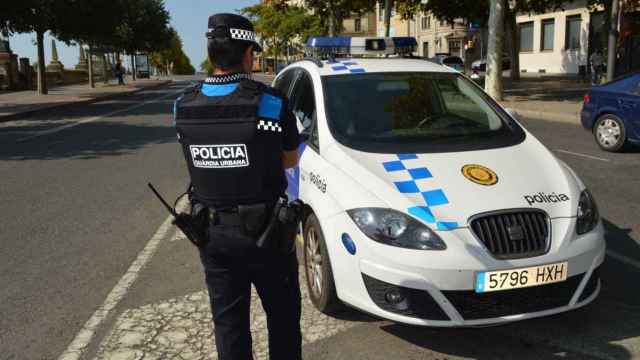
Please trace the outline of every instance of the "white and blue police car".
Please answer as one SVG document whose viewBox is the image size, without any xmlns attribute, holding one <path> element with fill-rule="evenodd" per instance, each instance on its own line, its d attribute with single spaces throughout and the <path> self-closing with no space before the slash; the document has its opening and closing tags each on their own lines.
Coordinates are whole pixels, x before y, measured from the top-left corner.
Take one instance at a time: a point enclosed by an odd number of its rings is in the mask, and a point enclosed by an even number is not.
<svg viewBox="0 0 640 360">
<path fill-rule="evenodd" d="M 305 219 L 301 225 L 304 266 L 311 300 L 320 311 L 331 314 L 345 304 L 377 316 L 403 323 L 431 326 L 478 326 L 539 317 L 575 309 L 593 301 L 601 289 L 598 271 L 605 254 L 604 230 L 593 197 L 576 174 L 527 131 L 517 119 L 462 74 L 450 68 L 410 56 L 416 45 L 414 38 L 337 38 L 309 38 L 307 51 L 315 57 L 292 64 L 280 72 L 272 84 L 288 96 L 304 139 L 299 167 L 287 171 L 289 200 L 299 198 L 306 206 Z"/>
</svg>

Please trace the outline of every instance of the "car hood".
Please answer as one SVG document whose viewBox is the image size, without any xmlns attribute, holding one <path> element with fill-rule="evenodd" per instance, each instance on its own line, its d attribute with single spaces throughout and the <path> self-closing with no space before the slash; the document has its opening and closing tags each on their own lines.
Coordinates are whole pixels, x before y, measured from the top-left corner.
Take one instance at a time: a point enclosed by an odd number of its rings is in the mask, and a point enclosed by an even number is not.
<svg viewBox="0 0 640 360">
<path fill-rule="evenodd" d="M 469 218 L 480 213 L 506 209 L 531 208 L 544 210 L 551 218 L 576 216 L 581 184 L 566 166 L 532 136 L 528 135 L 523 143 L 515 146 L 486 150 L 448 153 L 410 154 L 379 154 L 358 151 L 336 144 L 328 154 L 331 162 L 392 208 L 408 213 L 441 230 L 468 226 Z M 483 184 L 472 181 L 467 176 L 474 176 L 486 181 L 486 173 L 494 172 L 498 180 L 493 184 Z M 467 175 L 462 174 L 465 167 Z"/>
</svg>

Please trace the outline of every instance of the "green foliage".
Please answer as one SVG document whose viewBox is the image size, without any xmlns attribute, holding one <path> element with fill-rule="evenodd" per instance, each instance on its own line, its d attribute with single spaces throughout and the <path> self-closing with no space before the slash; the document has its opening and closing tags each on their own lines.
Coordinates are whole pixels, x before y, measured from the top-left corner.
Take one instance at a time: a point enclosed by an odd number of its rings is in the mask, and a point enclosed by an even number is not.
<svg viewBox="0 0 640 360">
<path fill-rule="evenodd" d="M 330 19 L 333 18 L 334 33 L 340 33 L 342 30 L 342 26 L 343 20 L 355 13 L 362 13 L 372 11 L 375 7 L 377 0 L 308 0 L 304 3 L 311 9 L 313 13 L 320 17 L 321 26 L 325 29 L 325 33 L 329 32 L 330 23 Z"/>
<path fill-rule="evenodd" d="M 304 43 L 308 37 L 312 35 L 316 35 L 323 32 L 320 18 L 310 13 L 305 8 L 294 6 L 290 6 L 282 2 L 266 2 L 242 9 L 242 13 L 246 15 L 253 21 L 256 32 L 260 34 L 266 46 L 266 54 L 277 57 L 285 52 L 286 48 L 297 40 Z"/>
<path fill-rule="evenodd" d="M 200 70 L 207 73 L 207 75 L 212 75 L 213 73 L 213 67 L 211 63 L 208 59 L 205 59 L 200 65 Z"/>
<path fill-rule="evenodd" d="M 168 11 L 164 8 L 164 4 L 162 0 L 126 0 L 123 4 L 122 22 L 116 29 L 116 39 L 117 47 L 131 53 L 138 51 L 148 52 L 152 51 L 161 50 L 170 44 L 171 34 L 168 26 L 170 17 Z"/>
<path fill-rule="evenodd" d="M 170 27 L 168 30 L 170 37 L 168 43 L 162 50 L 151 53 L 149 57 L 151 65 L 167 74 L 171 73 L 179 75 L 189 75 L 195 73 L 195 68 L 191 65 L 190 61 L 183 51 L 182 45 L 182 41 L 176 30 Z"/>
</svg>

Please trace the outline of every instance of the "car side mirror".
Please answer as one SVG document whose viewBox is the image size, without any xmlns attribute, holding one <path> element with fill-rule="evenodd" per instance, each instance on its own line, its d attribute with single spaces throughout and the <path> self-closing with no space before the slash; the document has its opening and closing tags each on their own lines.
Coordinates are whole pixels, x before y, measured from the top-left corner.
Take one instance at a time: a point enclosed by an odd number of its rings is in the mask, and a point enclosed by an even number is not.
<svg viewBox="0 0 640 360">
<path fill-rule="evenodd" d="M 519 115 L 514 109 L 508 108 L 504 108 L 505 112 L 511 117 L 516 120 L 519 120 Z"/>
</svg>

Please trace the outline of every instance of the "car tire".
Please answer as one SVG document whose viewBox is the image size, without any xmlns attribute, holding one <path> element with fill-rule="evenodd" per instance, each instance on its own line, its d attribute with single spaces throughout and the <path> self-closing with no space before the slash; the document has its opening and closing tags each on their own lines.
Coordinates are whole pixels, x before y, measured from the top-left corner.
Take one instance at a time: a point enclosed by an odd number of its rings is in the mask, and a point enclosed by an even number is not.
<svg viewBox="0 0 640 360">
<path fill-rule="evenodd" d="M 342 309 L 342 304 L 337 296 L 332 270 L 326 245 L 322 231 L 319 222 L 314 214 L 310 214 L 305 222 L 303 240 L 303 251 L 305 274 L 309 297 L 316 308 L 321 312 L 329 315 L 334 314 Z"/>
<path fill-rule="evenodd" d="M 605 114 L 600 116 L 596 122 L 593 129 L 594 136 L 597 143 L 603 150 L 613 152 L 621 151 L 624 147 L 626 142 L 626 130 L 623 121 L 615 115 L 611 114 Z"/>
</svg>

